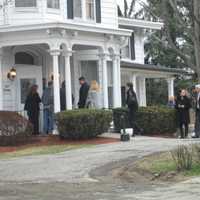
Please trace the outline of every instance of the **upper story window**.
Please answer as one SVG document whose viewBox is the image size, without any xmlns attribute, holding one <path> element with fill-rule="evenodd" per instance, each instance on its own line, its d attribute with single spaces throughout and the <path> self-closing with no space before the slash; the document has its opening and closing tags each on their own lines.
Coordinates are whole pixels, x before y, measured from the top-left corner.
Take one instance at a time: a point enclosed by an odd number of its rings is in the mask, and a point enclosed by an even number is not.
<svg viewBox="0 0 200 200">
<path fill-rule="evenodd" d="M 15 7 L 36 7 L 37 5 L 37 0 L 15 0 Z"/>
<path fill-rule="evenodd" d="M 73 5 L 74 17 L 77 18 L 82 18 L 82 0 L 74 0 Z"/>
<path fill-rule="evenodd" d="M 67 11 L 68 19 L 74 19 L 78 18 L 80 19 L 94 21 L 96 20 L 97 23 L 101 23 L 101 0 L 67 0 Z"/>
<path fill-rule="evenodd" d="M 86 19 L 93 20 L 95 19 L 95 4 L 94 0 L 86 0 Z"/>
<path fill-rule="evenodd" d="M 47 0 L 47 8 L 58 9 L 60 8 L 60 0 Z"/>
<path fill-rule="evenodd" d="M 135 49 L 135 37 L 133 32 L 129 40 L 127 45 L 123 48 L 121 50 L 121 54 L 122 58 L 127 59 L 135 60 L 135 55 L 136 57 L 135 52 L 136 54 Z"/>
</svg>

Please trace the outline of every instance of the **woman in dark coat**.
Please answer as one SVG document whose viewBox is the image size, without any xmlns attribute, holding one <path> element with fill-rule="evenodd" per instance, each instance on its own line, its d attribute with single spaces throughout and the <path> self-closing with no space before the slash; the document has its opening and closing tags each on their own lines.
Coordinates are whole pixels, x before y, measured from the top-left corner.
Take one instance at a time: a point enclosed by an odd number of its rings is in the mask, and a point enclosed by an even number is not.
<svg viewBox="0 0 200 200">
<path fill-rule="evenodd" d="M 181 136 L 181 138 L 189 137 L 188 136 L 188 126 L 190 122 L 190 118 L 189 111 L 191 107 L 191 101 L 187 94 L 186 90 L 181 90 L 180 93 L 181 94 L 177 97 L 175 106 L 176 110 L 177 108 L 178 120 Z M 185 132 L 184 130 L 185 128 Z"/>
<path fill-rule="evenodd" d="M 132 136 L 134 137 L 136 133 L 139 133 L 140 131 L 140 130 L 137 126 L 136 121 L 135 123 L 136 119 L 136 113 L 138 109 L 138 103 L 136 94 L 133 88 L 133 84 L 131 83 L 127 83 L 128 90 L 127 91 L 127 98 L 126 103 L 128 107 L 128 111 L 129 123 L 131 127 L 133 130 Z"/>
<path fill-rule="evenodd" d="M 27 97 L 25 104 L 25 108 L 24 108 L 27 112 L 29 120 L 32 123 L 33 127 L 33 133 L 34 135 L 38 135 L 39 133 L 39 118 L 40 106 L 41 100 L 37 91 L 38 87 L 37 85 L 33 85 L 31 88 L 30 92 Z"/>
</svg>

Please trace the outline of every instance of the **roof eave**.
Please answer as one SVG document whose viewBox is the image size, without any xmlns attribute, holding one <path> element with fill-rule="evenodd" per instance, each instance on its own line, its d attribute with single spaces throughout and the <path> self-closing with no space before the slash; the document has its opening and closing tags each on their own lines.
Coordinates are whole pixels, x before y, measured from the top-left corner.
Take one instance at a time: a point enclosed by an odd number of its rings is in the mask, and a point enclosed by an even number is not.
<svg viewBox="0 0 200 200">
<path fill-rule="evenodd" d="M 119 17 L 118 20 L 119 26 L 124 27 L 137 28 L 146 29 L 161 30 L 163 28 L 164 24 L 165 23 L 159 22 L 154 22 L 143 20 L 134 19 L 126 18 Z"/>
</svg>

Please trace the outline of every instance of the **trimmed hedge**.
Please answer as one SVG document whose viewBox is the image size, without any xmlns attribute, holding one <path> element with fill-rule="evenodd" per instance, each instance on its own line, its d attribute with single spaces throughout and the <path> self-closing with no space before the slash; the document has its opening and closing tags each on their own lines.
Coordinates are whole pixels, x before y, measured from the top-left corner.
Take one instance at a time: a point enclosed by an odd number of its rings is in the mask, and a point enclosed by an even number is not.
<svg viewBox="0 0 200 200">
<path fill-rule="evenodd" d="M 138 126 L 144 130 L 144 134 L 149 134 L 147 135 L 154 134 L 173 134 L 176 132 L 177 128 L 177 119 L 176 110 L 165 107 L 151 106 L 149 107 L 140 107 L 137 113 L 136 124 L 137 122 Z M 130 126 L 128 120 L 128 109 L 126 108 L 116 108 L 118 109 L 113 109 L 113 115 L 114 121 L 115 131 L 120 132 L 123 126 L 121 120 L 121 116 L 124 115 L 125 119 L 125 126 L 126 128 L 130 128 Z"/>
<path fill-rule="evenodd" d="M 26 118 L 15 112 L 7 111 L 0 111 L 0 146 L 9 146 L 13 145 L 24 144 L 28 142 L 31 137 L 32 130 L 32 126 Z"/>
<path fill-rule="evenodd" d="M 112 120 L 112 113 L 113 112 L 104 110 L 86 109 L 80 109 L 78 110 L 67 111 L 61 112 L 56 114 L 56 122 L 60 137 L 64 139 L 86 139 L 93 138 L 109 130 L 110 124 Z"/>
</svg>

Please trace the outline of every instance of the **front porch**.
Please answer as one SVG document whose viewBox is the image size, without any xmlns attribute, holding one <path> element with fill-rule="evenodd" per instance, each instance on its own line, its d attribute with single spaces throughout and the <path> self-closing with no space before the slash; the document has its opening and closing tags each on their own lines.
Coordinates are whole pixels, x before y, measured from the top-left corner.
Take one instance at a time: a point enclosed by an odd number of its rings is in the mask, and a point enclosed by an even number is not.
<svg viewBox="0 0 200 200">
<path fill-rule="evenodd" d="M 24 108 L 24 101 L 31 85 L 36 84 L 39 86 L 38 91 L 41 96 L 45 87 L 49 81 L 53 80 L 54 96 L 54 112 L 56 113 L 61 110 L 60 101 L 60 89 L 63 82 L 65 82 L 66 102 L 66 109 L 70 110 L 77 107 L 77 103 L 79 98 L 79 84 L 78 79 L 81 75 L 85 77 L 89 84 L 91 80 L 96 80 L 99 84 L 101 88 L 102 104 L 102 108 L 117 107 L 121 107 L 120 54 L 120 48 L 122 43 L 126 42 L 126 38 L 119 36 L 114 37 L 108 34 L 100 34 L 84 31 L 74 31 L 66 32 L 66 30 L 57 28 L 53 29 L 30 31 L 23 31 L 19 32 L 13 41 L 13 32 L 1 33 L 2 39 L 0 49 L 0 110 L 22 111 Z M 13 67 L 16 71 L 16 77 L 12 80 L 8 79 L 7 75 Z M 72 101 L 72 96 L 74 97 L 74 101 Z"/>
</svg>

